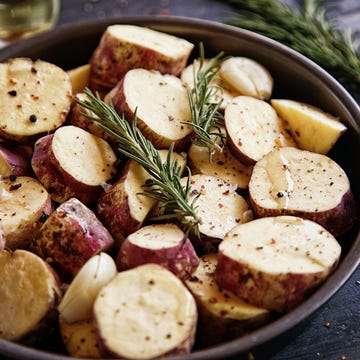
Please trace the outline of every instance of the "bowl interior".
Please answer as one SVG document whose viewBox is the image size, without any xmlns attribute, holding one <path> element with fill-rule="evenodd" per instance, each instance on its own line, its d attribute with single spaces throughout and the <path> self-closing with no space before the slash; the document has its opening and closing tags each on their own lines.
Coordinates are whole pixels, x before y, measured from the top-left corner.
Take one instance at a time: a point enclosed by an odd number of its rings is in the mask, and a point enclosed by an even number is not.
<svg viewBox="0 0 360 360">
<path fill-rule="evenodd" d="M 262 63 L 270 72 L 274 78 L 274 89 L 273 98 L 288 98 L 303 101 L 317 106 L 339 117 L 348 126 L 348 130 L 329 155 L 342 166 L 349 176 L 356 197 L 359 198 L 360 188 L 360 169 L 358 163 L 360 156 L 360 111 L 357 104 L 341 85 L 322 69 L 309 60 L 277 42 L 248 31 L 221 24 L 203 20 L 175 17 L 128 17 L 123 18 L 100 20 L 62 26 L 52 31 L 13 45 L 0 52 L 0 62 L 12 57 L 22 56 L 51 61 L 67 70 L 87 63 L 103 32 L 108 25 L 115 23 L 124 23 L 146 26 L 185 38 L 196 44 L 193 56 L 197 56 L 197 44 L 203 42 L 206 56 L 212 56 L 223 50 L 228 55 L 238 55 L 250 57 Z M 181 359 L 202 359 L 221 358 L 244 351 L 268 341 L 296 325 L 327 301 L 343 284 L 360 263 L 360 239 L 357 226 L 345 239 L 341 239 L 343 246 L 343 258 L 337 270 L 310 298 L 294 310 L 275 321 L 239 339 L 208 349 L 197 351 L 189 355 L 182 356 Z M 2 340 L 0 340 L 0 353 L 21 359 L 65 359 L 64 356 L 46 353 Z"/>
</svg>

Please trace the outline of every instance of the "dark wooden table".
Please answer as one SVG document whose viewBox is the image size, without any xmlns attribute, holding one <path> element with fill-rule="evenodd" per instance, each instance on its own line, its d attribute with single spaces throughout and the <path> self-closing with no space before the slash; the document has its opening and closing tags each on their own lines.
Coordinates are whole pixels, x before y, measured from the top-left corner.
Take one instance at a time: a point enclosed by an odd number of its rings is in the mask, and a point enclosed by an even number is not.
<svg viewBox="0 0 360 360">
<path fill-rule="evenodd" d="M 357 270 L 335 296 L 312 315 L 288 333 L 252 351 L 256 360 L 312 360 L 318 360 L 322 359 L 331 360 L 360 360 L 360 267 Z M 59 24 L 71 23 L 89 19 L 99 19 L 108 17 L 161 14 L 165 15 L 195 17 L 222 22 L 229 18 L 231 7 L 218 1 L 202 0 L 62 0 L 61 14 Z M 338 10 L 333 12 L 342 27 L 347 27 L 360 32 L 360 0 L 338 0 Z M 296 7 L 298 3 L 294 0 L 286 2 Z M 360 99 L 359 94 L 353 94 L 355 98 Z M 233 357 L 234 360 L 240 357 Z"/>
<path fill-rule="evenodd" d="M 311 316 L 290 332 L 252 352 L 256 360 L 296 360 L 318 360 L 322 359 L 331 360 L 360 360 L 360 267 L 334 297 Z M 150 15 L 154 14 L 159 15 L 183 16 L 199 18 L 222 22 L 229 18 L 232 8 L 218 1 L 199 0 L 83 0 L 62 0 L 62 9 L 59 23 L 63 24 L 86 19 L 119 16 Z M 339 8 L 331 14 L 337 17 L 340 26 L 350 28 L 356 31 L 360 31 L 360 0 L 341 0 L 337 2 Z M 295 7 L 299 4 L 294 0 L 286 2 Z M 353 94 L 358 100 L 360 94 Z"/>
</svg>

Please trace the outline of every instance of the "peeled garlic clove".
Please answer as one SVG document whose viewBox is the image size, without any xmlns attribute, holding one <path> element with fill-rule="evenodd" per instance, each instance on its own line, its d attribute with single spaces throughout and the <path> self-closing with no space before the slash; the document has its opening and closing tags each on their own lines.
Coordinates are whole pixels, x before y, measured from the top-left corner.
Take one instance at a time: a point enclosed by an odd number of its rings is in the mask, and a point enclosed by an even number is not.
<svg viewBox="0 0 360 360">
<path fill-rule="evenodd" d="M 92 309 L 95 298 L 101 288 L 105 285 L 116 275 L 117 271 L 116 265 L 113 259 L 106 253 L 101 253 L 89 259 L 84 265 L 75 277 L 69 286 L 63 298 L 58 307 L 58 311 L 66 322 L 71 323 L 81 320 L 85 320 L 92 317 Z"/>
<path fill-rule="evenodd" d="M 231 57 L 223 62 L 220 67 L 219 76 L 225 80 L 232 87 L 243 95 L 250 96 L 263 100 L 269 99 L 271 95 L 273 87 L 273 78 L 267 69 L 262 65 L 254 60 L 244 57 Z"/>
</svg>

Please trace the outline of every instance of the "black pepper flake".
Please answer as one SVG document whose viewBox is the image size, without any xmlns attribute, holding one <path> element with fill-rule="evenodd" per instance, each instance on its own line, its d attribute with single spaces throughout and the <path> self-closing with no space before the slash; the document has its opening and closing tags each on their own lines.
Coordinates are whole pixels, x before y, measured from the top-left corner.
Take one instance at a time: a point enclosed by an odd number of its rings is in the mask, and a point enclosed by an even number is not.
<svg viewBox="0 0 360 360">
<path fill-rule="evenodd" d="M 281 191 L 280 191 L 277 193 L 277 197 L 280 198 L 284 196 L 284 193 Z"/>
<path fill-rule="evenodd" d="M 11 174 L 9 177 L 9 180 L 12 182 L 16 181 L 17 177 L 15 174 Z"/>
<path fill-rule="evenodd" d="M 35 74 L 37 73 L 37 69 L 34 67 L 32 67 L 31 70 L 32 73 Z"/>
<path fill-rule="evenodd" d="M 15 184 L 10 186 L 9 189 L 9 191 L 13 191 L 19 189 L 22 185 L 20 182 L 19 184 Z"/>
<path fill-rule="evenodd" d="M 17 96 L 17 91 L 15 90 L 10 90 L 12 91 L 8 91 L 8 94 L 13 97 Z"/>
<path fill-rule="evenodd" d="M 35 123 L 37 120 L 37 116 L 33 114 L 29 117 L 30 122 Z"/>
</svg>

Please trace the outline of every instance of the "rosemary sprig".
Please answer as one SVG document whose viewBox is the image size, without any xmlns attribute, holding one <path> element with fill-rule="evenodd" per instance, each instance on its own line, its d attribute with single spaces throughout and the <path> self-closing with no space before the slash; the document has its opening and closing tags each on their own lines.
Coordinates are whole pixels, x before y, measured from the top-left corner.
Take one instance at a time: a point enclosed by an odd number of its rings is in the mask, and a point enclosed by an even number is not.
<svg viewBox="0 0 360 360">
<path fill-rule="evenodd" d="M 199 50 L 199 66 L 194 66 L 194 74 L 193 72 L 194 85 L 192 89 L 188 88 L 188 96 L 190 105 L 192 120 L 191 124 L 195 134 L 193 141 L 196 145 L 207 147 L 209 151 L 210 159 L 211 160 L 213 149 L 217 146 L 216 141 L 217 138 L 223 138 L 223 134 L 218 127 L 219 123 L 223 120 L 223 114 L 219 111 L 222 101 L 214 102 L 215 95 L 221 90 L 216 85 L 212 84 L 222 62 L 225 60 L 224 53 L 222 52 L 207 61 L 205 59 L 204 48 L 202 43 L 200 43 Z"/>
<path fill-rule="evenodd" d="M 194 204 L 196 197 L 191 203 L 189 202 L 191 173 L 189 172 L 188 180 L 185 187 L 181 184 L 181 178 L 180 174 L 181 168 L 176 159 L 172 158 L 173 150 L 173 146 L 170 146 L 166 162 L 163 163 L 159 153 L 148 139 L 141 133 L 136 124 L 136 113 L 131 124 L 122 116 L 119 115 L 111 104 L 109 105 L 102 101 L 98 95 L 94 95 L 89 89 L 85 89 L 85 93 L 89 99 L 80 101 L 74 100 L 84 108 L 91 112 L 84 112 L 84 115 L 93 120 L 117 142 L 119 152 L 140 164 L 148 173 L 151 176 L 144 185 L 149 188 L 143 194 L 161 202 L 161 206 L 164 210 L 164 215 L 160 216 L 156 219 L 176 219 L 181 222 L 187 234 L 192 229 L 196 236 L 200 237 L 198 227 L 199 222 L 195 210 Z"/>
<path fill-rule="evenodd" d="M 360 85 L 360 58 L 358 52 L 359 43 L 355 38 L 355 34 L 350 31 L 343 31 L 339 29 L 335 20 L 329 20 L 329 9 L 325 8 L 325 3 L 333 3 L 335 0 L 305 0 L 302 8 L 297 10 L 277 0 L 222 0 L 234 6 L 236 12 L 234 16 L 225 22 L 229 24 L 251 30 L 283 43 L 296 50 L 316 62 L 339 80 L 345 83 Z"/>
</svg>

